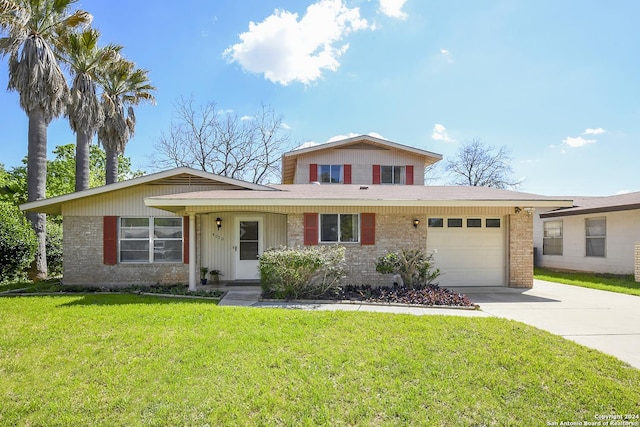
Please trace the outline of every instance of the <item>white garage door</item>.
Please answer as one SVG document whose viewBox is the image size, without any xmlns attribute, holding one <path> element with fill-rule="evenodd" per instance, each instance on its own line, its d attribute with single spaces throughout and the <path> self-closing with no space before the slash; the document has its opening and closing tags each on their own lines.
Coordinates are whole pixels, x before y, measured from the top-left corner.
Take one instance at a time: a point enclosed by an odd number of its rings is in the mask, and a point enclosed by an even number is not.
<svg viewBox="0 0 640 427">
<path fill-rule="evenodd" d="M 428 218 L 427 245 L 427 250 L 434 253 L 435 266 L 440 269 L 441 275 L 437 280 L 441 286 L 506 286 L 506 275 L 505 262 L 506 257 L 505 246 L 505 225 L 502 218 L 469 217 L 465 218 L 458 217 L 442 218 Z"/>
</svg>

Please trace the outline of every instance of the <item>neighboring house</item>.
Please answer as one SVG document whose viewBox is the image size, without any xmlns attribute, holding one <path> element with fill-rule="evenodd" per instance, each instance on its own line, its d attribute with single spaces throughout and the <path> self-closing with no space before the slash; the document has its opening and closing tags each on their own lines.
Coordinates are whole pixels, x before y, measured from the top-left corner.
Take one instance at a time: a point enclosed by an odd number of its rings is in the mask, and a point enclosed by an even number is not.
<svg viewBox="0 0 640 427">
<path fill-rule="evenodd" d="M 640 192 L 604 197 L 575 197 L 573 207 L 558 209 L 544 209 L 537 212 L 534 227 L 534 244 L 537 254 L 537 265 L 549 268 L 615 274 L 633 274 L 635 269 L 640 267 L 640 259 L 636 260 L 635 246 L 640 240 Z"/>
<path fill-rule="evenodd" d="M 23 204 L 22 210 L 64 215 L 64 284 L 108 285 L 188 282 L 195 289 L 200 266 L 221 270 L 225 281 L 258 280 L 258 257 L 267 248 L 282 246 L 300 247 L 322 244 L 342 244 L 346 249 L 348 283 L 389 284 L 392 279 L 375 272 L 375 260 L 389 251 L 410 248 L 422 249 L 434 254 L 436 266 L 443 271 L 439 281 L 442 286 L 498 286 L 531 287 L 533 283 L 533 209 L 540 207 L 567 207 L 572 205 L 570 200 L 482 187 L 440 187 L 423 185 L 425 168 L 441 159 L 440 155 L 368 136 L 362 136 L 288 152 L 283 157 L 283 185 L 257 185 L 187 168 L 179 168 L 63 196 Z"/>
</svg>

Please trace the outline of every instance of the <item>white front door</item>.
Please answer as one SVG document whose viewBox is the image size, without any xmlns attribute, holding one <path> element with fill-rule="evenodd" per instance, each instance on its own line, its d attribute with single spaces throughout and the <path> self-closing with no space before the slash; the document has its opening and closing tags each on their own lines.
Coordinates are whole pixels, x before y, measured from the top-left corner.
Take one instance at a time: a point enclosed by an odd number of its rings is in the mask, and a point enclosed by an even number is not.
<svg viewBox="0 0 640 427">
<path fill-rule="evenodd" d="M 263 250 L 263 243 L 262 234 L 263 222 L 261 217 L 238 217 L 236 220 L 236 247 L 234 245 L 236 266 L 236 280 L 252 280 L 259 279 L 258 258 Z"/>
</svg>

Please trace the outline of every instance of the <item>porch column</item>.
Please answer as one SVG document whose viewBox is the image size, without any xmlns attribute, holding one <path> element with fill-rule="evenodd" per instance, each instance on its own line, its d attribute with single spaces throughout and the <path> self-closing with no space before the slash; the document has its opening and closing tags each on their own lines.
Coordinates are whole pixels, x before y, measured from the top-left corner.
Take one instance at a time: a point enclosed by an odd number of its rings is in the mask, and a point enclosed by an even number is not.
<svg viewBox="0 0 640 427">
<path fill-rule="evenodd" d="M 196 215 L 192 213 L 188 213 L 189 219 L 189 291 L 195 291 L 197 286 L 196 261 Z"/>
</svg>

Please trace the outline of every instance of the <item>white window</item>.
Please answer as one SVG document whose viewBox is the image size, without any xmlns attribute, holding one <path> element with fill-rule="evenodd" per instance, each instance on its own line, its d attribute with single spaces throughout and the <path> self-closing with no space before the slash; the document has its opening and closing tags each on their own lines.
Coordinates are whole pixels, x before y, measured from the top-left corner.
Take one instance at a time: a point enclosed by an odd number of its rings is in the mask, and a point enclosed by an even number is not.
<svg viewBox="0 0 640 427">
<path fill-rule="evenodd" d="M 343 169 L 342 165 L 318 165 L 318 172 L 319 182 L 324 183 L 342 183 L 344 179 L 343 176 Z"/>
<path fill-rule="evenodd" d="M 342 242 L 359 242 L 359 214 L 320 214 L 320 242 L 331 242 L 335 243 Z"/>
<path fill-rule="evenodd" d="M 606 239 L 606 220 L 603 216 L 602 218 L 585 219 L 586 248 L 586 256 L 599 257 L 605 257 Z"/>
<path fill-rule="evenodd" d="M 119 258 L 121 263 L 175 263 L 183 261 L 183 229 L 182 218 L 145 217 L 130 218 L 122 217 L 119 223 Z"/>
<path fill-rule="evenodd" d="M 543 225 L 544 229 L 543 240 L 543 255 L 563 255 L 563 221 L 545 221 Z"/>
<path fill-rule="evenodd" d="M 381 166 L 381 184 L 405 184 L 405 166 Z"/>
</svg>

